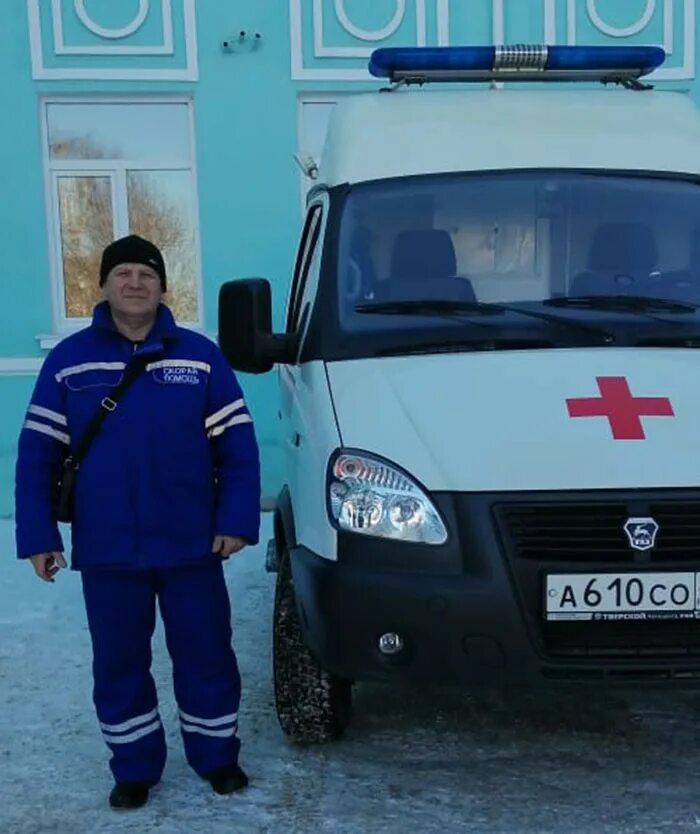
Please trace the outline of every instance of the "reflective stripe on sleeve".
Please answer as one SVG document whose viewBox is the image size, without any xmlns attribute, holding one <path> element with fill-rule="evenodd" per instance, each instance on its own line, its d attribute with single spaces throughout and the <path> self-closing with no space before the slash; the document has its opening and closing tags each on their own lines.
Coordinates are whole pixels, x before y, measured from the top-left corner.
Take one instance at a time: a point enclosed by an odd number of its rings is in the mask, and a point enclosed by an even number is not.
<svg viewBox="0 0 700 834">
<path fill-rule="evenodd" d="M 230 428 L 237 425 L 254 422 L 249 414 L 242 414 L 234 417 L 226 423 L 217 426 L 213 428 L 208 432 L 208 437 L 213 438 L 219 436 L 225 431 Z"/>
<path fill-rule="evenodd" d="M 205 428 L 209 429 L 227 417 L 234 412 L 239 410 L 245 407 L 245 401 L 241 398 L 229 404 L 210 416 L 205 421 Z"/>
<path fill-rule="evenodd" d="M 57 430 L 48 425 L 31 420 L 26 420 L 23 427 L 35 431 L 45 434 L 67 445 L 70 445 L 70 436 L 63 432 Z"/>
<path fill-rule="evenodd" d="M 28 413 L 45 418 L 63 426 L 67 426 L 67 418 L 61 414 L 44 407 L 31 404 L 28 409 Z"/>
</svg>

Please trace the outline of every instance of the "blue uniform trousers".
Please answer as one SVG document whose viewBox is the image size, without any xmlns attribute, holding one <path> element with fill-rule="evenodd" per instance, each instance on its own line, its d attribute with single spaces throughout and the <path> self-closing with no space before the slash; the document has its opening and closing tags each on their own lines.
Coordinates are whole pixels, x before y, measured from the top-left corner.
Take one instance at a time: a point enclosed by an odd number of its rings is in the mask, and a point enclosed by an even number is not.
<svg viewBox="0 0 700 834">
<path fill-rule="evenodd" d="M 158 709 L 157 693 L 151 673 L 151 640 L 155 626 L 157 599 L 162 617 L 168 650 L 173 664 L 173 681 L 187 761 L 200 776 L 217 767 L 237 763 L 240 745 L 237 734 L 240 693 L 240 674 L 231 642 L 230 605 L 221 562 L 211 561 L 202 566 L 160 569 L 99 569 L 81 572 L 83 590 L 93 649 L 94 702 L 102 733 L 113 755 L 109 764 L 116 781 L 146 781 L 154 784 L 160 780 L 166 759 L 166 741 Z"/>
</svg>

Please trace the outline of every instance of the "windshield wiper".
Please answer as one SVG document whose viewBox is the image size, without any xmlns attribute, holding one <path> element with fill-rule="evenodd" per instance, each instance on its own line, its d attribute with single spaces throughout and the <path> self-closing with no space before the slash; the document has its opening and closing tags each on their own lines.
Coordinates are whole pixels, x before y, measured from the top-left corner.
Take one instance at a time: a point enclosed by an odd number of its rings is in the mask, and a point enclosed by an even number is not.
<svg viewBox="0 0 700 834">
<path fill-rule="evenodd" d="M 460 313 L 461 312 L 479 314 L 497 314 L 501 312 L 498 306 L 481 302 L 460 301 L 445 299 L 406 299 L 400 300 L 362 303 L 355 306 L 354 311 L 361 313 L 371 313 L 395 315 L 401 315 L 415 313 L 420 315 Z"/>
<path fill-rule="evenodd" d="M 411 300 L 402 300 L 375 302 L 368 302 L 355 305 L 354 311 L 363 314 L 406 315 L 424 315 L 441 316 L 451 319 L 459 319 L 463 315 L 500 315 L 501 311 L 492 305 L 479 302 L 461 301 L 442 299 L 413 299 Z M 478 321 L 473 323 L 481 328 L 489 326 Z"/>
<path fill-rule="evenodd" d="M 511 338 L 504 337 L 492 339 L 456 339 L 452 340 L 419 342 L 414 344 L 402 345 L 394 345 L 377 350 L 377 356 L 406 355 L 414 354 L 447 353 L 466 351 L 478 352 L 483 351 L 552 349 L 555 345 L 550 342 L 534 338 Z"/>
<path fill-rule="evenodd" d="M 618 295 L 594 295 L 563 297 L 548 299 L 542 302 L 545 305 L 554 307 L 588 309 L 608 311 L 639 312 L 650 312 L 657 311 L 675 313 L 688 313 L 695 312 L 700 308 L 693 303 L 661 298 L 620 294 Z"/>
<path fill-rule="evenodd" d="M 369 302 L 356 305 L 354 309 L 357 313 L 372 314 L 405 315 L 415 314 L 420 315 L 441 315 L 453 317 L 462 313 L 480 315 L 497 315 L 510 312 L 544 321 L 559 327 L 595 335 L 602 337 L 604 342 L 610 343 L 615 340 L 613 334 L 598 326 L 554 314 L 524 309 L 520 306 L 472 301 L 455 301 L 447 299 L 413 299 L 381 302 Z"/>
</svg>

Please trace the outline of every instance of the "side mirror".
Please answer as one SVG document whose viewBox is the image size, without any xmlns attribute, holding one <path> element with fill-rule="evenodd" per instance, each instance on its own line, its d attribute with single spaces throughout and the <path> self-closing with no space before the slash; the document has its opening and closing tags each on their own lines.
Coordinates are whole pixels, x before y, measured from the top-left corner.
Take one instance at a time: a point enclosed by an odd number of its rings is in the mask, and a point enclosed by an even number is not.
<svg viewBox="0 0 700 834">
<path fill-rule="evenodd" d="M 242 279 L 227 282 L 220 287 L 218 309 L 218 339 L 221 349 L 234 370 L 257 374 L 269 372 L 276 363 L 291 364 L 296 358 L 297 338 L 293 335 L 277 335 L 272 333 L 272 312 L 270 283 L 265 279 Z"/>
</svg>

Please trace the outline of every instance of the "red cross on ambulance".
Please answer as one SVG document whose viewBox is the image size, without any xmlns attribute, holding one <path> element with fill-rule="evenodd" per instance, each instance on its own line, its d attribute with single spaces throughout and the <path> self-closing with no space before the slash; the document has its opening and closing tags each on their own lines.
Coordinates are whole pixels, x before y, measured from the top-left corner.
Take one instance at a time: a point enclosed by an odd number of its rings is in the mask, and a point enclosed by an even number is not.
<svg viewBox="0 0 700 834">
<path fill-rule="evenodd" d="M 669 397 L 657 396 L 634 397 L 626 377 L 602 377 L 597 377 L 597 382 L 600 393 L 599 397 L 570 398 L 566 400 L 569 416 L 573 418 L 606 418 L 609 423 L 613 438 L 617 440 L 643 440 L 647 438 L 641 418 L 662 417 L 674 417 L 675 413 Z"/>
</svg>

